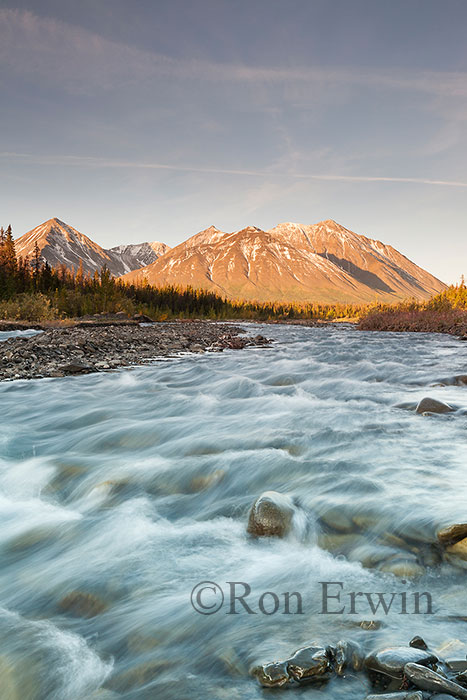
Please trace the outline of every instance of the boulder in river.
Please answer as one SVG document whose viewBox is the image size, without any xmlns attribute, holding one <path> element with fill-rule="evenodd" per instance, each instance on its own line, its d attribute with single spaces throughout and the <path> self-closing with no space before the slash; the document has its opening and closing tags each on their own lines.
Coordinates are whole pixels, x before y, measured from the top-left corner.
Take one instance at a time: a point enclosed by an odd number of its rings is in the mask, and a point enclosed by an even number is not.
<svg viewBox="0 0 467 700">
<path fill-rule="evenodd" d="M 456 375 L 451 377 L 447 377 L 439 380 L 438 384 L 445 386 L 463 386 L 467 385 L 467 375 Z"/>
<path fill-rule="evenodd" d="M 457 523 L 443 528 L 438 531 L 437 536 L 440 543 L 446 546 L 454 544 L 467 537 L 467 523 Z"/>
<path fill-rule="evenodd" d="M 418 404 L 416 408 L 416 413 L 419 414 L 429 413 L 442 414 L 453 412 L 455 409 L 448 404 L 429 397 L 424 397 Z"/>
<path fill-rule="evenodd" d="M 467 690 L 457 683 L 424 666 L 417 663 L 407 663 L 404 668 L 404 677 L 414 685 L 419 688 L 437 693 L 446 693 L 462 700 L 467 700 Z"/>
<path fill-rule="evenodd" d="M 301 684 L 328 681 L 333 670 L 331 663 L 329 650 L 323 647 L 317 646 L 312 646 L 299 649 L 291 658 L 287 660 L 287 669 L 290 677 Z"/>
<path fill-rule="evenodd" d="M 465 538 L 452 545 L 448 546 L 446 550 L 449 554 L 454 555 L 466 561 L 467 561 L 467 538 Z"/>
<path fill-rule="evenodd" d="M 288 495 L 273 491 L 267 491 L 262 494 L 254 503 L 250 511 L 247 529 L 248 533 L 256 537 L 268 536 L 284 537 L 289 533 L 292 527 L 292 523 L 295 507 L 292 500 Z"/>
<path fill-rule="evenodd" d="M 345 640 L 340 640 L 335 647 L 330 647 L 329 649 L 334 669 L 337 675 L 341 676 L 345 675 L 345 671 L 349 669 L 353 671 L 359 671 L 362 669 L 364 659 L 360 647 L 357 643 Z"/>
<path fill-rule="evenodd" d="M 368 655 L 365 659 L 364 665 L 373 686 L 383 689 L 392 689 L 396 690 L 401 689 L 401 684 L 404 677 L 404 670 L 407 664 L 413 663 L 422 667 L 428 666 L 432 666 L 438 662 L 438 657 L 433 654 L 429 651 L 408 646 L 404 647 L 390 647 L 379 650 Z"/>
<path fill-rule="evenodd" d="M 261 686 L 268 688 L 277 687 L 281 687 L 291 682 L 288 672 L 286 662 L 273 662 L 256 667 L 252 670 L 252 674 L 257 678 Z"/>
<path fill-rule="evenodd" d="M 268 663 L 253 669 L 252 673 L 263 687 L 282 687 L 288 684 L 297 684 L 301 685 L 313 683 L 322 683 L 328 681 L 333 673 L 332 656 L 332 649 L 315 644 L 307 647 L 300 648 L 288 659 L 284 661 Z"/>
</svg>

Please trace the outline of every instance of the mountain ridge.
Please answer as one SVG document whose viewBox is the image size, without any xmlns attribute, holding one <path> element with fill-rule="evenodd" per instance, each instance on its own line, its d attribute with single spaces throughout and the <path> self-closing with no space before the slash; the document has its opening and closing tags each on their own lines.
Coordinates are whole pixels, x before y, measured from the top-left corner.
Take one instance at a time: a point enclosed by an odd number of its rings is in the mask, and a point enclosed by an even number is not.
<svg viewBox="0 0 467 700">
<path fill-rule="evenodd" d="M 147 282 L 158 285 L 175 284 L 213 290 L 230 297 L 258 301 L 313 301 L 326 303 L 345 302 L 397 301 L 410 297 L 425 299 L 446 288 L 446 285 L 391 246 L 349 230 L 332 219 L 327 219 L 316 224 L 308 225 L 292 222 L 282 223 L 266 231 L 254 226 L 248 226 L 238 231 L 222 232 L 213 225 L 195 234 L 149 265 L 122 276 L 123 281 L 132 283 Z"/>
<path fill-rule="evenodd" d="M 92 274 L 106 265 L 112 274 L 117 277 L 147 265 L 153 262 L 170 249 L 167 245 L 158 241 L 146 242 L 138 244 L 125 244 L 106 249 L 102 247 L 87 236 L 61 220 L 57 217 L 53 217 L 32 229 L 15 241 L 17 256 L 33 258 L 35 246 L 37 242 L 41 256 L 45 260 L 53 267 L 63 264 L 77 271 L 81 260 L 85 274 Z"/>
</svg>

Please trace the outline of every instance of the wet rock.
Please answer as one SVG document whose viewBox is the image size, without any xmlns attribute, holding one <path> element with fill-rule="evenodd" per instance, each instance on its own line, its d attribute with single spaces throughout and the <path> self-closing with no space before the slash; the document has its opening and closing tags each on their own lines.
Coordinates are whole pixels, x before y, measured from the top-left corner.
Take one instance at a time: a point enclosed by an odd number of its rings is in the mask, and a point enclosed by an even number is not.
<svg viewBox="0 0 467 700">
<path fill-rule="evenodd" d="M 375 514 L 367 513 L 359 513 L 354 515 L 352 519 L 353 523 L 361 530 L 367 530 L 371 529 L 377 525 L 379 521 L 379 517 Z"/>
<path fill-rule="evenodd" d="M 366 568 L 372 568 L 383 562 L 400 555 L 401 553 L 394 548 L 390 548 L 384 545 L 380 545 L 366 542 L 353 549 L 348 555 L 348 559 L 351 561 L 358 561 Z"/>
<path fill-rule="evenodd" d="M 282 687 L 291 683 L 297 683 L 301 685 L 327 682 L 333 673 L 332 658 L 332 650 L 318 645 L 313 645 L 299 649 L 287 660 L 280 662 L 274 662 L 255 667 L 251 672 L 263 687 Z"/>
<path fill-rule="evenodd" d="M 104 612 L 108 606 L 104 601 L 93 594 L 80 591 L 73 591 L 60 600 L 58 606 L 60 611 L 75 617 L 91 618 Z"/>
<path fill-rule="evenodd" d="M 401 578 L 416 578 L 423 575 L 425 572 L 424 568 L 415 561 L 404 558 L 398 559 L 391 559 L 379 567 L 380 572 L 389 573 Z"/>
<path fill-rule="evenodd" d="M 359 671 L 362 669 L 364 660 L 360 646 L 354 642 L 348 641 L 339 641 L 336 646 L 330 649 L 333 664 L 336 674 L 340 676 L 344 675 L 346 669 L 348 668 L 354 671 Z"/>
<path fill-rule="evenodd" d="M 414 648 L 421 649 L 425 651 L 429 650 L 428 649 L 428 646 L 424 640 L 419 636 L 414 636 L 409 643 L 409 646 Z"/>
<path fill-rule="evenodd" d="M 375 631 L 380 629 L 384 626 L 382 622 L 378 620 L 365 620 L 358 623 L 358 626 L 362 629 L 366 631 Z"/>
<path fill-rule="evenodd" d="M 324 534 L 322 533 L 318 535 L 317 543 L 320 548 L 328 551 L 336 555 L 343 554 L 347 556 L 352 551 L 354 551 L 361 546 L 365 546 L 365 541 L 363 537 L 357 534 Z"/>
<path fill-rule="evenodd" d="M 467 561 L 467 538 L 465 538 L 447 547 L 446 551 L 448 554 L 456 556 L 465 561 Z"/>
<path fill-rule="evenodd" d="M 275 491 L 267 491 L 260 496 L 254 503 L 250 511 L 248 521 L 247 532 L 252 535 L 257 537 L 266 536 L 272 536 L 283 537 L 290 532 L 292 525 L 292 521 L 295 509 L 292 499 L 288 496 Z"/>
<path fill-rule="evenodd" d="M 333 669 L 331 664 L 329 650 L 322 647 L 314 646 L 310 646 L 297 650 L 293 656 L 287 660 L 287 670 L 291 678 L 300 683 L 305 683 L 324 682 L 329 680 Z"/>
<path fill-rule="evenodd" d="M 126 693 L 136 688 L 140 688 L 154 680 L 164 671 L 169 669 L 174 665 L 174 661 L 154 660 L 133 667 L 117 675 L 113 675 L 107 683 L 113 689 L 121 693 Z"/>
<path fill-rule="evenodd" d="M 467 523 L 458 523 L 443 528 L 438 531 L 437 536 L 440 543 L 446 546 L 454 544 L 459 541 L 467 537 Z"/>
<path fill-rule="evenodd" d="M 453 412 L 455 409 L 448 404 L 442 402 L 432 398 L 426 397 L 421 400 L 418 404 L 416 408 L 416 413 L 419 414 L 429 413 L 442 414 Z"/>
<path fill-rule="evenodd" d="M 467 375 L 456 375 L 454 376 L 440 379 L 438 383 L 445 386 L 463 386 L 467 385 Z"/>
<path fill-rule="evenodd" d="M 399 686 L 393 689 L 401 689 L 400 683 L 403 679 L 406 665 L 411 663 L 419 665 L 422 667 L 431 666 L 437 663 L 438 657 L 428 651 L 408 646 L 406 647 L 390 647 L 371 653 L 365 658 L 364 665 L 372 684 L 383 689 L 389 688 L 394 680 L 398 681 Z"/>
<path fill-rule="evenodd" d="M 423 700 L 423 693 L 420 691 L 402 691 L 400 692 L 389 693 L 379 694 L 371 694 L 366 697 L 366 700 Z"/>
<path fill-rule="evenodd" d="M 190 491 L 195 492 L 199 492 L 213 487 L 220 483 L 224 479 L 226 472 L 222 469 L 218 469 L 210 474 L 194 477 L 193 478 L 190 483 Z"/>
<path fill-rule="evenodd" d="M 465 688 L 467 688 L 467 671 L 464 671 L 460 673 L 455 677 L 456 682 L 463 686 Z"/>
<path fill-rule="evenodd" d="M 291 679 L 288 672 L 286 662 L 275 662 L 256 667 L 252 671 L 252 675 L 256 677 L 259 682 L 262 686 L 267 688 L 278 687 L 282 687 L 291 682 Z"/>
<path fill-rule="evenodd" d="M 445 555 L 445 560 L 451 565 L 459 569 L 467 570 L 467 561 L 456 554 L 450 554 L 448 551 Z"/>
<path fill-rule="evenodd" d="M 351 518 L 345 514 L 341 509 L 333 508 L 320 515 L 320 520 L 328 527 L 342 533 L 351 533 L 355 529 Z"/>
<path fill-rule="evenodd" d="M 93 367 L 88 363 L 79 359 L 75 359 L 64 365 L 60 366 L 59 371 L 68 374 L 75 374 L 88 373 L 93 371 Z"/>
<path fill-rule="evenodd" d="M 467 659 L 447 659 L 446 662 L 448 669 L 454 672 L 461 673 L 467 672 Z"/>
<path fill-rule="evenodd" d="M 457 683 L 446 678 L 425 666 L 418 663 L 407 663 L 404 668 L 404 677 L 420 689 L 441 693 L 447 693 L 463 700 L 467 700 L 467 690 Z"/>
</svg>

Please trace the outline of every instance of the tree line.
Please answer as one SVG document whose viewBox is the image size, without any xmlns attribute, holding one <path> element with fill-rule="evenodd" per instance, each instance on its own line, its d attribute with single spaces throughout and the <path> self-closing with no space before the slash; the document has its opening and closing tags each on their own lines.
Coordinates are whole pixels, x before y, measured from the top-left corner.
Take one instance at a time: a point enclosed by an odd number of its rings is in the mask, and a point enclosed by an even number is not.
<svg viewBox="0 0 467 700">
<path fill-rule="evenodd" d="M 177 286 L 153 286 L 146 283 L 129 285 L 113 277 L 105 266 L 92 276 L 84 272 L 82 260 L 76 270 L 63 264 L 53 267 L 43 259 L 36 241 L 32 257 L 17 257 L 12 229 L 9 225 L 6 230 L 0 228 L 0 318 L 35 320 L 70 318 L 103 313 L 114 313 L 122 311 L 128 314 L 142 313 L 156 320 L 175 318 L 240 319 L 262 320 L 285 319 L 318 319 L 327 320 L 356 317 L 368 310 L 369 306 L 353 304 L 284 303 L 278 302 L 265 303 L 230 300 L 211 291 Z"/>
</svg>

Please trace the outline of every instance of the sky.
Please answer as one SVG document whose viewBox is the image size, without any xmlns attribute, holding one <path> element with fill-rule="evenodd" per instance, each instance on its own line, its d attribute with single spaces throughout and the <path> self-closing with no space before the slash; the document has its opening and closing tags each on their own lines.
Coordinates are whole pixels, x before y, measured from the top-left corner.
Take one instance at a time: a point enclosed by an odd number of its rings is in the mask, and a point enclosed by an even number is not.
<svg viewBox="0 0 467 700">
<path fill-rule="evenodd" d="M 83 0 L 0 0 L 0 224 L 11 224 L 16 237 L 55 215 L 105 247 L 156 239 L 174 245 L 212 224 L 228 232 L 252 225 L 267 229 L 285 220 L 309 224 L 332 218 L 353 231 L 387 242 L 444 281 L 456 283 L 467 270 L 467 0 Z"/>
</svg>

